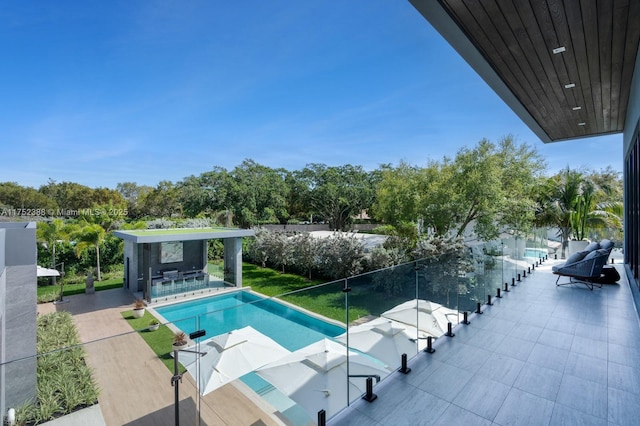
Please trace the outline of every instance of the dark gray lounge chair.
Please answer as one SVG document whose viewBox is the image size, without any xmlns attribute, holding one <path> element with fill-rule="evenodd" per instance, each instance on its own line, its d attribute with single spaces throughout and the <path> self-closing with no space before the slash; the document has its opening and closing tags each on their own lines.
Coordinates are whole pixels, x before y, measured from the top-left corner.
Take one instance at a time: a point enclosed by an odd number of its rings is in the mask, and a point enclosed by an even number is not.
<svg viewBox="0 0 640 426">
<path fill-rule="evenodd" d="M 587 246 L 584 251 L 578 252 L 571 255 L 564 264 L 554 266 L 552 269 L 554 274 L 558 275 L 556 282 L 557 286 L 572 284 L 584 284 L 592 291 L 594 286 L 602 287 L 603 279 L 603 268 L 608 262 L 609 257 L 614 245 L 610 240 L 604 240 L 599 243 L 592 243 Z M 560 278 L 564 276 L 569 278 L 569 282 L 559 282 Z"/>
</svg>

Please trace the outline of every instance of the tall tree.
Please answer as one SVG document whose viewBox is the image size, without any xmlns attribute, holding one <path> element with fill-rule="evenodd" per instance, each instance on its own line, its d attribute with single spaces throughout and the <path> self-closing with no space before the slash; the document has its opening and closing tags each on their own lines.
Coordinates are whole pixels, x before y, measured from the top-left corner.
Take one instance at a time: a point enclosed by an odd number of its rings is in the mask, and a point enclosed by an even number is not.
<svg viewBox="0 0 640 426">
<path fill-rule="evenodd" d="M 360 166 L 347 165 L 336 167 L 330 167 L 323 164 L 309 164 L 297 176 L 304 181 L 307 189 L 311 207 L 313 212 L 328 221 L 331 229 L 336 230 L 346 230 L 354 215 L 358 214 L 363 210 L 368 209 L 373 205 L 374 197 L 373 177 Z"/>
<path fill-rule="evenodd" d="M 232 171 L 232 185 L 227 191 L 228 200 L 236 222 L 240 226 L 245 228 L 262 223 L 286 223 L 288 216 L 286 201 L 288 196 L 288 187 L 285 182 L 286 173 L 285 169 L 273 169 L 259 164 L 250 159 L 246 159 Z"/>
<path fill-rule="evenodd" d="M 50 198 L 31 187 L 24 187 L 15 182 L 4 182 L 0 184 L 0 207 L 15 209 L 23 209 L 49 212 L 49 211 L 57 209 L 57 205 L 54 199 Z"/>
<path fill-rule="evenodd" d="M 154 189 L 147 194 L 144 201 L 143 212 L 145 216 L 160 217 L 167 217 L 180 216 L 182 213 L 182 207 L 179 200 L 179 193 L 175 185 L 170 181 L 161 181 Z"/>
<path fill-rule="evenodd" d="M 121 195 L 127 204 L 127 216 L 131 219 L 138 219 L 144 216 L 144 211 L 143 213 L 145 198 L 146 196 L 153 191 L 153 187 L 145 185 L 139 185 L 134 182 L 123 182 L 117 184 L 116 189 Z"/>
<path fill-rule="evenodd" d="M 476 235 L 486 240 L 494 239 L 505 224 L 513 224 L 524 217 L 528 211 L 532 211 L 533 203 L 530 192 L 536 177 L 544 168 L 544 164 L 535 150 L 524 144 L 517 145 L 511 136 L 506 136 L 497 145 L 483 139 L 474 148 L 461 148 L 454 159 L 445 157 L 442 162 L 431 161 L 425 168 L 418 168 L 402 163 L 396 168 L 385 170 L 377 191 L 377 211 L 393 225 L 410 222 L 437 235 L 445 235 L 452 233 L 456 236 L 464 236 L 472 225 Z M 532 213 L 529 220 L 534 219 Z"/>
</svg>

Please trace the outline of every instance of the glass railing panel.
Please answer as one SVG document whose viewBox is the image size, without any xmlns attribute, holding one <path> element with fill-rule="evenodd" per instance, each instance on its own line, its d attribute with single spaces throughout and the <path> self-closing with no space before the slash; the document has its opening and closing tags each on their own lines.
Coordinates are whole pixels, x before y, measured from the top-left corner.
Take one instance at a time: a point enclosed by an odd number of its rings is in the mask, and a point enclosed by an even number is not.
<svg viewBox="0 0 640 426">
<path fill-rule="evenodd" d="M 524 276 L 531 267 L 532 265 L 531 259 L 527 257 L 527 235 L 522 232 L 518 232 L 513 236 L 505 239 L 505 275 L 510 283 L 516 282 Z"/>
<path fill-rule="evenodd" d="M 372 368 L 375 383 L 403 366 L 403 354 L 407 361 L 416 356 L 419 346 L 415 315 L 404 317 L 398 312 L 401 307 L 416 299 L 416 276 L 415 263 L 407 263 L 357 276 L 348 279 L 349 288 L 348 299 L 350 312 L 357 312 L 350 321 L 348 333 L 339 339 L 356 352 L 352 362 L 363 364 L 360 354 L 365 354 L 378 361 Z M 351 385 L 365 391 L 366 377 L 350 379 Z M 354 374 L 362 374 L 362 365 L 354 365 Z M 385 369 L 379 371 L 380 361 Z M 410 307 L 415 309 L 415 303 Z"/>
<path fill-rule="evenodd" d="M 150 289 L 150 300 L 153 302 L 161 302 L 174 299 L 178 296 L 192 296 L 214 292 L 228 287 L 223 280 L 216 276 L 205 273 L 197 272 L 199 273 L 181 274 L 174 278 L 160 279 L 156 279 L 151 282 Z"/>
<path fill-rule="evenodd" d="M 264 401 L 272 407 L 291 424 L 311 424 L 316 423 L 319 411 L 323 410 L 327 419 L 347 406 L 350 399 L 358 396 L 346 394 L 349 387 L 347 346 L 337 341 L 338 337 L 346 333 L 348 318 L 357 318 L 358 312 L 348 310 L 347 298 L 349 294 L 346 279 L 337 281 L 279 295 L 269 301 L 279 303 L 275 312 L 295 324 L 284 327 L 282 344 L 290 353 L 278 360 L 266 364 L 255 371 L 255 375 L 249 376 L 251 386 L 259 387 L 259 393 Z"/>
<path fill-rule="evenodd" d="M 534 228 L 525 234 L 525 247 L 523 255 L 523 258 L 533 264 L 538 263 L 549 255 L 549 250 L 547 240 L 546 229 L 538 228 Z"/>
<path fill-rule="evenodd" d="M 494 297 L 497 293 L 497 289 L 503 287 L 505 262 L 502 255 L 503 249 L 502 241 L 497 240 L 489 242 L 483 243 L 480 249 L 473 251 L 473 268 L 466 276 L 467 285 L 471 290 L 476 310 L 478 303 L 484 304 L 489 302 L 489 296 Z"/>
</svg>

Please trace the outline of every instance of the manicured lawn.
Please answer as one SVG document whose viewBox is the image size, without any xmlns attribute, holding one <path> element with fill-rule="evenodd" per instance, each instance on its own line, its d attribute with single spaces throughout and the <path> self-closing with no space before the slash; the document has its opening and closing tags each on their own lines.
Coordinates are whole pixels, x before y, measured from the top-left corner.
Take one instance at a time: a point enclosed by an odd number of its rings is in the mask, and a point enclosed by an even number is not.
<svg viewBox="0 0 640 426">
<path fill-rule="evenodd" d="M 133 329 L 138 331 L 143 340 L 147 343 L 163 362 L 172 373 L 174 370 L 174 363 L 171 355 L 173 339 L 173 333 L 166 325 L 161 325 L 158 330 L 154 331 L 148 330 L 149 323 L 154 317 L 147 310 L 142 318 L 134 318 L 132 310 L 128 310 L 121 313 L 121 314 Z M 180 371 L 185 370 L 182 366 Z"/>
<path fill-rule="evenodd" d="M 324 316 L 344 323 L 346 315 L 345 293 L 342 292 L 342 281 L 315 288 L 309 288 L 323 283 L 323 281 L 314 280 L 310 281 L 304 277 L 292 274 L 284 274 L 269 268 L 262 268 L 253 264 L 243 263 L 243 286 L 250 286 L 252 290 L 267 296 L 276 296 L 283 300 Z M 370 288 L 362 287 L 355 287 L 349 294 L 349 322 L 372 313 L 379 313 L 405 301 L 403 298 L 388 297 L 381 293 L 374 293 Z"/>
<path fill-rule="evenodd" d="M 162 229 L 140 230 L 132 230 L 126 231 L 126 233 L 137 236 L 169 235 L 180 234 L 202 234 L 214 232 L 223 232 L 228 231 L 241 230 L 238 228 L 226 228 L 222 227 L 214 228 L 211 227 L 207 228 L 199 228 L 169 229 Z"/>
<path fill-rule="evenodd" d="M 54 286 L 53 285 L 39 286 L 37 288 L 37 297 L 38 303 L 44 303 L 53 301 L 58 299 L 60 294 L 60 283 Z M 99 282 L 97 281 L 94 282 L 95 291 L 105 290 L 123 287 L 123 280 L 121 276 L 120 278 L 105 279 Z M 84 281 L 80 282 L 72 283 L 64 283 L 63 290 L 63 295 L 68 296 L 76 294 L 81 294 L 85 292 L 86 285 Z"/>
</svg>

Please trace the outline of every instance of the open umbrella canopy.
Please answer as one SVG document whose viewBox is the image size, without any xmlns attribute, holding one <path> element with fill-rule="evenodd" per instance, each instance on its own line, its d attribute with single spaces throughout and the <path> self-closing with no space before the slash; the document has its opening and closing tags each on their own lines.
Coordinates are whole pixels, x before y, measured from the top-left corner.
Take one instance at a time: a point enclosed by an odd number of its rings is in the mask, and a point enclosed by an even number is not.
<svg viewBox="0 0 640 426">
<path fill-rule="evenodd" d="M 347 362 L 349 367 L 349 375 L 376 375 L 382 378 L 390 373 L 382 363 L 366 355 L 353 351 L 347 351 L 346 346 L 326 338 L 293 352 L 281 359 L 259 368 L 256 373 L 266 380 L 306 410 L 312 418 L 316 418 L 318 410 L 324 409 L 329 418 L 366 392 L 366 377 L 347 377 Z"/>
<path fill-rule="evenodd" d="M 51 277 L 55 276 L 56 277 L 60 276 L 60 272 L 55 269 L 46 268 L 41 266 L 37 265 L 37 277 Z"/>
<path fill-rule="evenodd" d="M 441 336 L 447 332 L 447 325 L 450 321 L 454 326 L 460 322 L 460 316 L 458 311 L 445 307 L 437 303 L 422 299 L 414 299 L 403 303 L 381 314 L 382 317 L 394 320 L 415 327 L 419 330 L 437 338 Z"/>
<path fill-rule="evenodd" d="M 190 374 L 195 378 L 202 396 L 229 382 L 238 378 L 268 363 L 279 359 L 290 353 L 289 351 L 267 336 L 259 332 L 250 326 L 219 335 L 200 343 L 199 351 L 207 354 L 199 355 L 191 352 L 181 351 L 179 357 L 180 362 L 185 365 Z M 186 350 L 194 350 L 196 347 L 191 347 Z"/>
<path fill-rule="evenodd" d="M 387 368 L 392 372 L 401 366 L 401 360 L 402 354 L 406 354 L 410 358 L 416 355 L 418 350 L 415 327 L 407 325 L 385 318 L 376 318 L 376 319 L 349 328 L 348 332 L 334 338 L 338 341 L 346 345 L 347 343 L 347 333 L 349 340 L 349 348 L 356 349 L 376 358 L 386 364 Z"/>
</svg>

